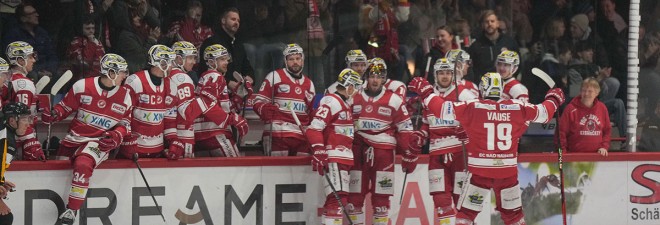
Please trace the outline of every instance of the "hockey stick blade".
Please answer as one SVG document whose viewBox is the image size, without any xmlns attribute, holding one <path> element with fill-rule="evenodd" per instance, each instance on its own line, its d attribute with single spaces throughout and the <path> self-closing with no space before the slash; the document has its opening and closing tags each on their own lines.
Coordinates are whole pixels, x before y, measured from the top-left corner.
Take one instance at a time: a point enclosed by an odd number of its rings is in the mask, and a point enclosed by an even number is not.
<svg viewBox="0 0 660 225">
<path fill-rule="evenodd" d="M 66 70 L 68 71 L 64 72 L 54 85 L 52 86 L 50 94 L 53 95 L 57 95 L 57 94 L 62 88 L 65 85 L 71 80 L 73 75 L 71 71 L 72 70 Z"/>
<path fill-rule="evenodd" d="M 547 73 L 540 69 L 535 67 L 531 70 L 532 74 L 538 77 L 544 81 L 550 88 L 554 88 L 556 84 L 555 83 L 553 80 Z"/>
<path fill-rule="evenodd" d="M 36 90 L 36 94 L 40 94 L 50 81 L 52 79 L 48 76 L 44 76 L 39 79 L 39 81 L 35 84 Z"/>
</svg>

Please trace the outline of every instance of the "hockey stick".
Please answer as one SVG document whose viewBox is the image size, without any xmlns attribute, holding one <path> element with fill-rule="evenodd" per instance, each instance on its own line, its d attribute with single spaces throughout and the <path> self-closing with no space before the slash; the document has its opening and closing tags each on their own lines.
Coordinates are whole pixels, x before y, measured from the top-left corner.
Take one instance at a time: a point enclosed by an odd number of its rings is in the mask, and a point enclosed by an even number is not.
<svg viewBox="0 0 660 225">
<path fill-rule="evenodd" d="M 52 79 L 48 76 L 42 76 L 36 84 L 35 83 L 36 90 L 35 94 L 40 94 L 50 81 Z"/>
<path fill-rule="evenodd" d="M 456 205 L 456 210 L 460 210 L 467 194 L 467 188 L 471 178 L 472 174 L 468 170 L 468 160 L 467 151 L 465 147 L 465 143 L 461 139 L 461 144 L 463 157 L 463 161 L 464 165 L 463 172 L 466 175 L 461 185 L 461 193 L 459 197 L 458 201 Z M 457 64 L 462 58 L 462 51 L 459 52 L 454 62 L 454 72 L 453 77 L 456 90 L 457 91 L 456 96 L 456 102 L 460 101 L 459 100 L 458 86 L 457 75 Z"/>
<path fill-rule="evenodd" d="M 419 107 L 417 110 L 416 116 L 415 119 L 414 127 L 418 129 L 421 127 L 422 115 L 422 100 L 420 95 L 418 102 L 419 102 Z M 427 57 L 427 61 L 424 73 L 424 79 L 426 80 L 428 79 L 428 75 L 429 69 L 431 62 L 432 58 L 433 57 L 429 56 Z"/>
<path fill-rule="evenodd" d="M 401 192 L 399 205 L 403 204 L 402 203 L 403 196 L 405 192 L 405 190 L 407 179 L 408 174 L 406 170 L 404 170 L 404 178 L 402 186 L 402 190 Z"/>
<path fill-rule="evenodd" d="M 71 71 L 67 70 L 61 76 L 57 81 L 51 88 L 51 90 L 50 95 L 53 96 L 57 95 L 61 88 L 65 85 L 71 80 L 73 75 Z M 46 146 L 46 151 L 49 151 L 49 149 L 51 142 L 52 122 L 48 124 L 47 136 L 46 141 L 47 139 Z M 52 104 L 48 104 L 50 105 L 50 109 L 51 117 L 53 112 L 53 108 Z"/>
<path fill-rule="evenodd" d="M 138 153 L 134 153 L 133 156 L 133 161 L 138 169 L 144 182 L 147 187 L 148 191 L 152 198 L 152 199 L 154 202 L 164 222 L 166 223 L 166 221 L 161 209 L 158 203 L 153 194 L 149 184 L 144 174 L 138 161 L 139 155 L 138 157 Z"/>
<path fill-rule="evenodd" d="M 274 104 L 275 89 L 274 82 L 274 76 L 276 75 L 273 55 L 274 54 L 270 53 L 271 59 L 271 69 L 272 73 L 270 85 L 271 85 L 271 104 Z M 272 149 L 273 135 L 273 128 L 274 122 L 271 120 L 269 131 L 270 139 L 269 137 L 268 149 L 264 148 L 264 154 L 267 156 L 271 156 Z"/>
<path fill-rule="evenodd" d="M 561 196 L 562 215 L 563 225 L 567 225 L 566 203 L 565 196 L 563 164 L 563 150 L 561 149 L 561 145 L 560 140 L 557 140 L 558 145 L 557 150 L 558 148 L 558 164 L 560 176 Z M 532 68 L 532 74 L 538 77 L 544 81 L 550 88 L 554 88 L 556 84 L 548 74 L 541 70 L 537 68 Z M 557 109 L 555 113 L 555 117 L 557 118 L 556 130 L 559 130 L 559 109 Z"/>
<path fill-rule="evenodd" d="M 343 213 L 346 217 L 347 218 L 350 225 L 354 225 L 351 219 L 336 190 L 329 177 L 327 173 L 325 173 L 324 176 L 330 187 L 332 191 L 333 195 L 337 201 Z M 294 109 L 290 108 L 290 112 L 293 117 L 294 120 L 299 127 L 302 133 L 303 131 L 304 133 L 304 129 L 297 115 L 293 110 Z"/>
</svg>

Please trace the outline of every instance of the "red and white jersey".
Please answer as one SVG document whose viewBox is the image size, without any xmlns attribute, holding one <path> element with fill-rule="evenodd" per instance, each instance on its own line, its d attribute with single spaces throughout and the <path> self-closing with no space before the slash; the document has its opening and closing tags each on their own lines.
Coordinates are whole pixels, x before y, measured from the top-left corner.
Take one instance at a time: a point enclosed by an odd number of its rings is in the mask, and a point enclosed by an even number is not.
<svg viewBox="0 0 660 225">
<path fill-rule="evenodd" d="M 173 121 L 165 121 L 166 119 L 171 120 L 172 117 L 166 118 L 165 116 L 171 108 L 171 104 L 176 94 L 176 87 L 171 85 L 168 78 L 162 78 L 161 84 L 157 86 L 153 83 L 147 70 L 143 70 L 131 75 L 127 78 L 124 86 L 130 91 L 134 107 L 131 120 L 131 127 L 134 133 L 141 134 L 137 141 L 138 148 L 143 153 L 156 153 L 160 152 L 164 149 L 165 129 L 165 124 Z M 176 133 L 169 131 L 168 141 Z"/>
<path fill-rule="evenodd" d="M 194 132 L 193 127 L 195 118 L 187 118 L 179 113 L 185 111 L 183 108 L 188 105 L 195 97 L 195 85 L 189 75 L 179 68 L 173 68 L 167 78 L 172 86 L 176 88 L 176 94 L 171 105 L 171 107 L 166 116 L 166 118 L 176 121 L 174 124 L 170 123 L 166 124 L 165 135 L 175 132 L 179 139 L 188 140 L 190 143 L 194 141 Z"/>
<path fill-rule="evenodd" d="M 456 130 L 459 125 L 460 127 L 460 122 L 455 120 L 443 120 L 436 117 L 427 109 L 423 113 L 424 116 L 422 120 L 423 124 L 421 130 L 427 133 L 429 138 L 429 154 L 436 155 L 459 152 L 461 151 L 461 142 L 456 135 Z M 457 98 L 457 93 L 461 93 L 458 96 L 458 100 L 462 102 L 479 98 L 469 90 L 459 85 L 457 90 L 453 84 L 447 88 L 440 88 L 437 84 L 434 88 L 434 93 L 448 101 L 455 101 Z"/>
<path fill-rule="evenodd" d="M 433 113 L 446 120 L 459 120 L 471 141 L 467 144 L 468 154 L 468 167 L 471 172 L 478 175 L 491 178 L 503 178 L 517 175 L 517 159 L 519 138 L 523 135 L 529 122 L 545 123 L 550 120 L 557 107 L 552 101 L 547 100 L 540 104 L 534 105 L 517 99 L 496 101 L 490 100 L 473 100 L 466 102 L 455 102 L 445 101 L 439 97 L 433 95 L 425 100 L 425 104 L 435 108 L 441 102 L 439 113 L 437 107 Z"/>
<path fill-rule="evenodd" d="M 356 128 L 358 137 L 363 139 L 365 143 L 375 148 L 382 149 L 396 149 L 397 141 L 408 136 L 413 131 L 412 123 L 404 102 L 399 96 L 390 91 L 383 88 L 376 96 L 371 97 L 363 91 L 353 97 L 353 103 L 352 107 L 353 117 L 357 124 Z"/>
<path fill-rule="evenodd" d="M 37 100 L 36 93 L 36 89 L 35 85 L 33 81 L 26 77 L 26 75 L 19 72 L 12 74 L 11 79 L 11 93 L 9 93 L 9 98 L 5 100 L 11 101 L 20 102 L 28 106 L 33 115 L 35 115 L 37 111 L 36 110 L 36 104 Z"/>
<path fill-rule="evenodd" d="M 132 99 L 127 88 L 122 86 L 117 86 L 109 91 L 102 89 L 99 84 L 99 77 L 92 77 L 78 80 L 72 87 L 61 102 L 54 106 L 53 111 L 54 109 L 61 119 L 65 118 L 72 113 L 76 113 L 75 117 L 71 123 L 68 133 L 60 143 L 67 147 L 76 147 L 90 141 L 85 138 L 100 138 L 104 132 L 115 129 L 119 131 L 125 136 L 130 132 L 130 118 L 132 103 Z"/>
<path fill-rule="evenodd" d="M 215 102 L 224 112 L 229 113 L 231 112 L 231 103 L 229 95 L 229 91 L 226 80 L 222 74 L 215 70 L 211 70 L 209 69 L 201 75 L 198 86 L 195 90 L 196 95 L 210 102 Z M 196 117 L 195 122 L 194 129 L 196 141 L 210 139 L 208 138 L 213 138 L 217 135 L 223 134 L 229 137 L 231 134 L 231 129 L 227 126 L 219 126 L 211 120 L 206 117 Z"/>
<path fill-rule="evenodd" d="M 328 158 L 329 162 L 335 162 L 347 165 L 353 165 L 353 158 L 352 147 L 354 132 L 354 127 L 351 109 L 347 102 L 340 95 L 334 94 L 328 94 L 321 99 L 319 107 L 316 111 L 310 125 L 306 131 L 306 135 L 312 147 L 321 146 L 327 150 Z"/>
<path fill-rule="evenodd" d="M 463 79 L 458 82 L 459 87 L 460 86 L 461 86 L 466 89 L 473 93 L 473 95 L 478 97 L 480 95 L 479 91 L 479 87 L 474 83 L 470 81 Z"/>
<path fill-rule="evenodd" d="M 311 118 L 311 113 L 315 91 L 314 86 L 312 81 L 304 75 L 299 79 L 295 78 L 283 69 L 277 69 L 267 75 L 262 84 L 258 93 L 253 96 L 254 108 L 260 108 L 262 104 L 271 104 L 271 97 L 274 91 L 274 98 L 272 101 L 279 106 L 279 113 L 275 115 L 272 123 L 266 123 L 264 129 L 264 133 L 270 132 L 272 126 L 273 137 L 294 137 L 302 140 L 306 140 L 297 124 L 296 124 L 290 111 L 291 109 L 295 112 L 303 126 L 309 125 Z"/>
<path fill-rule="evenodd" d="M 384 85 L 384 88 L 391 91 L 402 99 L 406 99 L 406 97 L 407 85 L 400 81 L 391 79 L 387 79 L 387 80 Z M 366 88 L 366 81 L 365 83 L 364 82 Z"/>
<path fill-rule="evenodd" d="M 502 93 L 502 97 L 500 97 L 504 100 L 515 99 L 521 100 L 525 102 L 528 102 L 529 98 L 528 90 L 524 85 L 514 78 L 508 78 L 510 79 L 504 81 L 504 85 L 503 87 L 504 91 Z"/>
</svg>

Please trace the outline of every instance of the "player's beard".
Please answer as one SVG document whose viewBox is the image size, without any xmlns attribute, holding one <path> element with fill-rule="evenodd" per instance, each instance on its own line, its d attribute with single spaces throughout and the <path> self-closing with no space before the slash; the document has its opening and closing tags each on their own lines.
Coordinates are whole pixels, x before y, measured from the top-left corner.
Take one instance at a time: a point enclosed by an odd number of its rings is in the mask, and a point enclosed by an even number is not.
<svg viewBox="0 0 660 225">
<path fill-rule="evenodd" d="M 302 66 L 298 65 L 294 65 L 289 67 L 287 67 L 288 73 L 289 71 L 292 75 L 296 75 L 296 76 L 300 75 L 302 70 Z"/>
</svg>

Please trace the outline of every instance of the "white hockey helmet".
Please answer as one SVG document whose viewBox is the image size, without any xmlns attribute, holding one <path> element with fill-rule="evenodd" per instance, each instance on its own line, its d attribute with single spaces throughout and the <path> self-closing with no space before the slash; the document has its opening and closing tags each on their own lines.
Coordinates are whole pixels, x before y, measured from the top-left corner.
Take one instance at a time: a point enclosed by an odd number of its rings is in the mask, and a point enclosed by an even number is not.
<svg viewBox="0 0 660 225">
<path fill-rule="evenodd" d="M 435 63 L 433 67 L 434 71 L 434 74 L 436 74 L 436 76 L 439 71 L 451 71 L 453 74 L 454 70 L 454 63 L 451 63 L 448 58 L 439 58 Z"/>
<path fill-rule="evenodd" d="M 110 53 L 105 55 L 100 59 L 101 74 L 104 75 L 112 81 L 115 86 L 117 85 L 116 80 L 118 77 L 118 73 L 123 72 L 128 73 L 128 63 L 124 58 L 116 54 Z M 110 71 L 112 71 L 116 74 L 114 78 L 110 77 Z"/>
<path fill-rule="evenodd" d="M 196 47 L 191 43 L 186 41 L 179 41 L 177 42 L 176 42 L 172 45 L 172 49 L 178 57 L 179 56 L 185 57 L 188 56 L 196 56 L 198 55 L 198 51 Z"/>
<path fill-rule="evenodd" d="M 353 49 L 355 50 L 350 50 L 348 51 L 346 56 L 345 59 L 347 66 L 348 67 L 350 67 L 352 63 L 357 62 L 363 62 L 367 63 L 367 57 L 365 53 L 362 50 L 358 49 Z"/>
<path fill-rule="evenodd" d="M 368 60 L 368 64 L 369 66 L 374 65 L 382 65 L 385 70 L 387 70 L 387 65 L 384 59 L 383 59 L 379 57 L 376 57 Z"/>
<path fill-rule="evenodd" d="M 470 55 L 464 50 L 460 49 L 452 49 L 446 53 L 445 58 L 447 58 L 449 62 L 454 63 L 455 63 L 456 60 L 459 59 L 459 62 L 464 63 L 468 63 L 468 65 L 471 61 Z M 460 60 L 458 57 L 460 56 Z"/>
<path fill-rule="evenodd" d="M 149 65 L 157 67 L 163 71 L 167 74 L 167 70 L 168 71 L 173 60 L 175 59 L 176 55 L 174 51 L 165 45 L 161 45 L 157 44 L 159 45 L 154 45 L 149 49 L 148 53 L 149 61 Z"/>
<path fill-rule="evenodd" d="M 357 87 L 363 84 L 363 80 L 361 78 L 360 73 L 359 75 L 356 71 L 347 68 L 347 69 L 342 70 L 339 75 L 337 81 L 340 86 L 347 87 L 351 85 Z"/>
<path fill-rule="evenodd" d="M 215 60 L 222 57 L 227 57 L 229 62 L 231 62 L 231 56 L 228 51 L 225 47 L 219 44 L 214 44 L 205 48 L 203 57 L 209 67 L 214 70 L 218 68 L 216 64 Z M 209 62 L 210 61 L 214 61 L 213 62 L 212 66 Z"/>
<path fill-rule="evenodd" d="M 188 56 L 193 56 L 195 61 L 196 62 L 197 62 L 198 52 L 197 48 L 191 43 L 186 41 L 177 41 L 179 42 L 175 42 L 172 46 L 172 50 L 175 52 L 176 56 L 174 57 L 180 57 L 184 60 L 182 65 L 177 64 L 175 59 L 174 62 L 173 60 L 175 66 L 181 69 L 185 69 L 183 68 Z"/>
<path fill-rule="evenodd" d="M 10 79 L 10 74 L 9 65 L 5 59 L 1 58 L 0 59 L 0 76 L 2 76 L 2 79 L 3 77 L 6 84 Z M 1 82 L 0 85 L 3 85 Z"/>
<path fill-rule="evenodd" d="M 495 64 L 496 69 L 498 64 L 503 64 L 510 65 L 510 67 L 509 76 L 505 77 L 506 78 L 507 78 L 513 75 L 517 70 L 520 63 L 520 58 L 517 52 L 508 50 L 505 50 L 500 53 L 497 57 Z"/>
<path fill-rule="evenodd" d="M 18 59 L 22 59 L 26 60 L 30 56 L 28 55 L 34 54 L 35 60 L 36 58 L 36 53 L 34 50 L 33 45 L 32 47 L 29 43 L 22 41 L 16 41 L 9 44 L 6 49 L 6 54 L 10 64 L 13 65 L 18 65 Z"/>
<path fill-rule="evenodd" d="M 285 63 L 288 56 L 296 54 L 300 54 L 303 59 L 304 59 L 304 52 L 302 47 L 296 43 L 290 43 L 292 44 L 288 44 L 283 51 L 283 54 Z"/>
<path fill-rule="evenodd" d="M 493 98 L 500 99 L 503 91 L 503 83 L 501 75 L 499 73 L 491 72 L 483 75 L 481 81 L 479 85 L 480 93 L 482 98 Z"/>
</svg>

